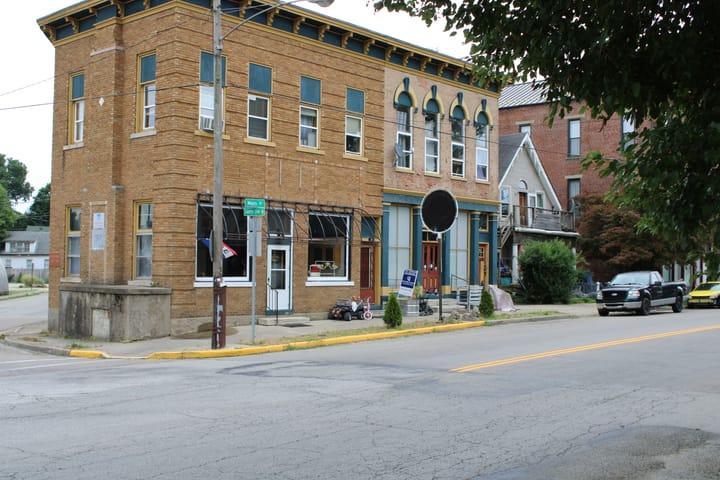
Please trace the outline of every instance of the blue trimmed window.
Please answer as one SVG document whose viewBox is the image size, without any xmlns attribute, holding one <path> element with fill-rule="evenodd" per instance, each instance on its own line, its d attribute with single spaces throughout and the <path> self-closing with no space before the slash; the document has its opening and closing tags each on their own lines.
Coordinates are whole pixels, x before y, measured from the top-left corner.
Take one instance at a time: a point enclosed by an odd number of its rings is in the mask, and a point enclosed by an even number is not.
<svg viewBox="0 0 720 480">
<path fill-rule="evenodd" d="M 395 105 L 396 111 L 396 124 L 397 132 L 396 141 L 397 167 L 401 168 L 412 169 L 412 146 L 413 142 L 412 129 L 412 100 L 407 92 L 401 92 Z"/>
<path fill-rule="evenodd" d="M 465 113 L 461 107 L 456 106 L 453 111 L 450 117 L 451 131 L 451 172 L 452 176 L 461 177 L 465 177 Z"/>
<path fill-rule="evenodd" d="M 439 106 L 436 100 L 432 99 L 428 101 L 424 110 L 425 120 L 425 172 L 430 173 L 439 174 L 440 170 L 439 154 L 440 150 L 439 131 Z"/>
<path fill-rule="evenodd" d="M 257 92 L 262 94 L 248 93 L 248 124 L 247 131 L 248 137 L 268 141 L 270 138 L 270 99 L 267 95 L 272 94 L 272 70 L 268 67 L 255 64 L 249 64 L 249 88 L 251 92 Z"/>
<path fill-rule="evenodd" d="M 70 101 L 71 110 L 69 130 L 70 130 L 70 143 L 82 143 L 84 139 L 84 119 L 85 105 L 84 82 L 84 73 L 76 74 L 71 77 L 71 103 Z"/>
<path fill-rule="evenodd" d="M 215 115 L 214 112 L 214 59 L 213 54 L 202 51 L 200 61 L 200 95 L 199 118 L 199 129 L 207 131 L 213 131 Z M 222 72 L 221 77 L 222 85 L 225 86 L 226 58 L 222 56 L 221 63 Z M 224 97 L 221 101 L 222 108 L 224 109 Z"/>
<path fill-rule="evenodd" d="M 320 80 L 307 77 L 301 77 L 301 90 L 300 94 L 301 102 L 312 105 L 300 105 L 300 112 L 299 142 L 301 146 L 312 148 L 318 148 L 319 130 L 319 110 L 317 106 L 321 104 L 321 85 Z"/>
<path fill-rule="evenodd" d="M 346 88 L 346 108 L 349 113 L 345 116 L 345 153 L 353 155 L 362 155 L 363 149 L 363 124 L 364 106 L 364 92 L 351 88 Z"/>
<path fill-rule="evenodd" d="M 475 123 L 476 133 L 476 146 L 475 150 L 476 156 L 476 180 L 484 181 L 488 181 L 488 134 L 489 130 L 488 125 L 488 119 L 486 113 L 479 113 Z"/>
<path fill-rule="evenodd" d="M 141 56 L 139 62 L 140 66 L 138 91 L 141 92 L 140 100 L 141 102 L 139 112 L 141 118 L 140 125 L 142 130 L 151 130 L 155 128 L 156 88 L 156 58 L 155 54 L 149 54 Z"/>
</svg>

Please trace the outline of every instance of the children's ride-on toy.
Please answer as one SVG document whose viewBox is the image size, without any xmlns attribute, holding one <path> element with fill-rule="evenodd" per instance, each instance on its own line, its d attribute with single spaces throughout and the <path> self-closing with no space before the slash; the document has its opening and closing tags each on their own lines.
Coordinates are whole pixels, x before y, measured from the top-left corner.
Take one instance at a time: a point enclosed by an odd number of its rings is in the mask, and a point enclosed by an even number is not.
<svg viewBox="0 0 720 480">
<path fill-rule="evenodd" d="M 335 305 L 329 309 L 328 315 L 328 319 L 341 319 L 347 321 L 351 321 L 353 318 L 371 320 L 373 316 L 369 302 L 359 298 L 360 297 L 353 297 L 350 299 L 338 299 Z"/>
</svg>

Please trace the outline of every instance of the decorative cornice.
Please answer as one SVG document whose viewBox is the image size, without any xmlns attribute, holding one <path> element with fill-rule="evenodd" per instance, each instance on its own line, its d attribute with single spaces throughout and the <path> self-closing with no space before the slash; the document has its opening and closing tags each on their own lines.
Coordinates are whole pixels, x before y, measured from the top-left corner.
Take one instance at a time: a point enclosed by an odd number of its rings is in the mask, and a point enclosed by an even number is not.
<svg viewBox="0 0 720 480">
<path fill-rule="evenodd" d="M 363 55 L 375 61 L 385 62 L 392 66 L 422 73 L 430 77 L 435 77 L 499 94 L 497 86 L 484 87 L 478 83 L 473 83 L 471 73 L 464 62 L 378 33 L 295 6 L 279 4 L 277 8 L 258 18 L 251 20 L 253 24 L 275 29 L 284 34 L 296 35 L 312 41 L 317 41 L 328 47 L 340 48 L 353 55 Z M 123 22 L 149 15 L 158 9 L 187 8 L 200 11 L 208 9 L 193 0 L 86 0 L 38 20 L 41 29 L 54 45 L 70 43 L 76 35 L 85 36 L 95 28 L 113 20 Z M 232 0 L 239 7 L 225 15 L 224 22 L 245 22 L 251 12 L 270 5 L 266 0 Z M 208 36 L 212 30 L 208 27 Z"/>
</svg>

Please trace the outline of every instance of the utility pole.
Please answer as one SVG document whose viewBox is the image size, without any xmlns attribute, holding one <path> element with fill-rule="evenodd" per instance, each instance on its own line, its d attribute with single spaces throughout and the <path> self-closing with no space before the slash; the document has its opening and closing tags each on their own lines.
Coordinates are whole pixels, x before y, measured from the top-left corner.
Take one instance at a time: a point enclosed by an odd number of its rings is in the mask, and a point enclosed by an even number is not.
<svg viewBox="0 0 720 480">
<path fill-rule="evenodd" d="M 224 125 L 223 110 L 223 75 L 222 60 L 223 40 L 234 31 L 255 17 L 285 5 L 306 1 L 326 7 L 332 4 L 334 0 L 292 0 L 288 2 L 272 4 L 261 6 L 259 10 L 232 27 L 226 34 L 222 35 L 222 19 L 221 0 L 213 0 L 213 85 L 214 89 L 213 120 L 214 155 L 213 180 L 213 220 L 212 243 L 213 282 L 212 349 L 224 348 L 226 339 L 226 327 L 225 323 L 226 315 L 226 287 L 223 277 L 223 265 L 224 261 L 223 248 L 223 143 L 222 134 Z M 256 280 L 253 275 L 252 281 L 254 286 Z M 253 302 L 255 294 L 253 289 Z"/>
<path fill-rule="evenodd" d="M 222 142 L 223 120 L 222 95 L 223 91 L 222 72 L 222 52 L 221 13 L 221 0 L 213 0 L 213 59 L 214 77 L 213 134 L 214 138 L 213 199 L 213 224 L 212 247 L 213 279 L 213 298 L 212 349 L 224 348 L 226 339 L 225 318 L 225 310 L 226 288 L 223 277 L 223 242 L 224 238 L 223 225 L 223 147 Z"/>
</svg>

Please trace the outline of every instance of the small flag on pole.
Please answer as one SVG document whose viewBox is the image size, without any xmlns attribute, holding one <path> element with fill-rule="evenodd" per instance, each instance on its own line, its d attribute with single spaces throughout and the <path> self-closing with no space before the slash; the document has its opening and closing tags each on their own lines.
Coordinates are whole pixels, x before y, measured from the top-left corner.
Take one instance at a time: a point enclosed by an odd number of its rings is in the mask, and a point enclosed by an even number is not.
<svg viewBox="0 0 720 480">
<path fill-rule="evenodd" d="M 225 243 L 223 241 L 222 248 L 222 254 L 225 259 L 238 255 L 236 251 Z M 201 238 L 200 241 L 204 246 L 210 250 L 210 239 L 206 238 Z"/>
</svg>

